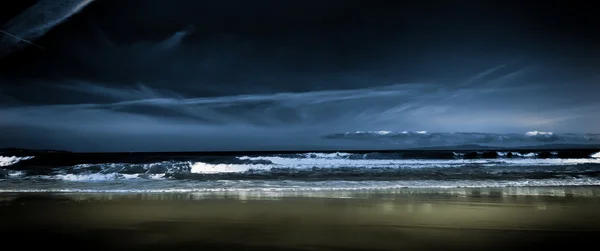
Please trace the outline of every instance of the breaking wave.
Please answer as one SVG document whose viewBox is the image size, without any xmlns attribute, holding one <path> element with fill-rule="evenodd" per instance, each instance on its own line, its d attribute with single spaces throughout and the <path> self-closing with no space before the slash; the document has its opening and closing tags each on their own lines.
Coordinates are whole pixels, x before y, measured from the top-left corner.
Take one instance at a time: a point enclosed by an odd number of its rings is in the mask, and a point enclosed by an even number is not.
<svg viewBox="0 0 600 251">
<path fill-rule="evenodd" d="M 22 157 L 14 156 L 0 156 L 0 167 L 9 166 L 16 164 L 21 161 L 23 160 L 27 160 L 35 158 L 32 156 L 26 156 Z"/>
</svg>

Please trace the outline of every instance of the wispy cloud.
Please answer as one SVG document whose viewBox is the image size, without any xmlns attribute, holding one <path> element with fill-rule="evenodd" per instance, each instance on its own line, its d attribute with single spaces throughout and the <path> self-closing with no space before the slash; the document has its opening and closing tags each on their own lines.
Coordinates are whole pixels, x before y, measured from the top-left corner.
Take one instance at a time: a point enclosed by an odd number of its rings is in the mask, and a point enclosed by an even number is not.
<svg viewBox="0 0 600 251">
<path fill-rule="evenodd" d="M 5 56 L 15 52 L 30 44 L 24 41 L 34 41 L 45 34 L 53 28 L 66 20 L 73 15 L 81 11 L 95 0 L 41 0 L 29 8 L 19 15 L 8 22 L 5 26 L 4 30 L 13 36 L 5 35 L 0 41 L 0 56 Z"/>
<path fill-rule="evenodd" d="M 596 116 L 600 113 L 600 101 L 589 99 L 573 104 L 557 99 L 559 95 L 534 96 L 538 92 L 552 86 L 485 85 L 469 87 L 469 96 L 458 99 L 447 98 L 448 93 L 456 91 L 455 86 L 431 83 L 415 83 L 343 90 L 333 90 L 189 98 L 172 91 L 159 90 L 139 83 L 135 88 L 118 88 L 86 82 L 73 82 L 69 85 L 58 85 L 65 95 L 86 95 L 98 97 L 102 102 L 77 104 L 12 106 L 0 108 L 0 127 L 23 127 L 64 132 L 65 142 L 57 142 L 64 148 L 70 144 L 68 138 L 81 135 L 98 145 L 118 144 L 123 147 L 139 146 L 140 142 L 159 142 L 192 150 L 207 146 L 207 139 L 211 139 L 209 145 L 227 149 L 241 148 L 240 140 L 262 140 L 261 144 L 274 147 L 310 145 L 330 146 L 340 143 L 323 141 L 322 135 L 339 132 L 362 130 L 425 131 L 497 132 L 556 131 L 592 132 L 600 126 Z M 152 150 L 161 149 L 162 145 L 151 145 Z M 199 143 L 179 144 L 193 140 Z M 162 137 L 160 141 L 149 140 Z"/>
</svg>

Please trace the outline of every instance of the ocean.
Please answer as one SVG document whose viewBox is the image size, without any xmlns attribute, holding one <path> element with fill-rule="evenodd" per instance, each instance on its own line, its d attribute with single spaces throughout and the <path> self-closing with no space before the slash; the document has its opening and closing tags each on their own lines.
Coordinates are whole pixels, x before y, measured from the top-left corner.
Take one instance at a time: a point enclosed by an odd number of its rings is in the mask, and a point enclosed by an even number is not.
<svg viewBox="0 0 600 251">
<path fill-rule="evenodd" d="M 556 149 L 534 150 L 513 149 L 493 150 L 425 150 L 318 152 L 220 152 L 132 153 L 78 153 L 54 151 L 25 151 L 12 149 L 0 153 L 0 192 L 141 192 L 150 193 L 173 192 L 236 192 L 260 191 L 275 192 L 337 190 L 369 190 L 413 188 L 541 187 L 558 186 L 595 186 L 600 184 L 600 149 Z"/>
</svg>

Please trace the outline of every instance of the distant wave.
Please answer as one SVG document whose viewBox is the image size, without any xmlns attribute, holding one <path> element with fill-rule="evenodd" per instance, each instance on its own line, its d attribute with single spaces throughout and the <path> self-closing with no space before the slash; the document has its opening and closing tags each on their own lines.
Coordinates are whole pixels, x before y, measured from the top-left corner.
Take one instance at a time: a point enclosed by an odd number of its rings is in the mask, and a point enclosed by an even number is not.
<svg viewBox="0 0 600 251">
<path fill-rule="evenodd" d="M 418 131 L 414 132 L 404 131 L 400 132 L 384 131 L 358 131 L 354 132 L 339 133 L 323 136 L 328 139 L 343 139 L 379 142 L 409 147 L 433 147 L 475 144 L 483 146 L 513 147 L 543 145 L 544 144 L 600 144 L 600 133 L 593 133 L 581 134 L 569 133 L 559 134 L 551 132 L 547 132 L 533 131 L 520 134 L 516 133 L 501 134 L 497 133 L 477 133 L 465 132 L 443 133 L 430 133 L 426 131 Z"/>
</svg>

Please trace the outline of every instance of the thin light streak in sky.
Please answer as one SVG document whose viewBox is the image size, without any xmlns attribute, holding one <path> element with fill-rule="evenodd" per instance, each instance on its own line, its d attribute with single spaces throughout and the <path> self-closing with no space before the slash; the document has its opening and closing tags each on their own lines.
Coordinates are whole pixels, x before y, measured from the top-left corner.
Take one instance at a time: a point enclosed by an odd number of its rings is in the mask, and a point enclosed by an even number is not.
<svg viewBox="0 0 600 251">
<path fill-rule="evenodd" d="M 44 50 L 44 48 L 43 47 L 28 40 L 17 36 L 5 31 L 1 30 L 0 29 L 0 33 L 2 33 L 6 35 L 14 38 L 18 40 L 34 46 L 40 49 Z"/>
</svg>

